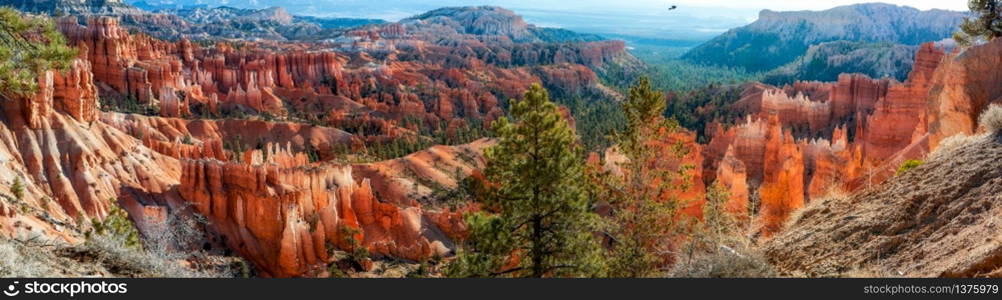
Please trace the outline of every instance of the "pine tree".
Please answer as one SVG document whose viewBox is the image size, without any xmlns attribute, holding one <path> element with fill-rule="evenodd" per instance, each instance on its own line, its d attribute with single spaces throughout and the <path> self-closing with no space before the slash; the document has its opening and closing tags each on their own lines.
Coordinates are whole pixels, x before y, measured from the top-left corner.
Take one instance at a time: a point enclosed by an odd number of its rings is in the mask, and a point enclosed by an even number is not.
<svg viewBox="0 0 1002 300">
<path fill-rule="evenodd" d="M 609 199 L 612 210 L 612 227 L 609 233 L 611 248 L 610 275 L 617 277 L 643 277 L 658 276 L 671 262 L 671 248 L 679 230 L 677 213 L 682 203 L 673 196 L 688 187 L 689 178 L 685 173 L 692 168 L 680 163 L 689 150 L 682 143 L 672 142 L 671 135 L 680 130 L 678 123 L 663 116 L 667 104 L 663 93 L 653 89 L 646 78 L 642 78 L 629 91 L 628 98 L 622 104 L 628 126 L 621 132 L 614 132 L 612 136 L 617 151 L 627 159 L 619 164 L 621 174 L 602 174 L 600 189 L 604 189 L 604 198 Z"/>
<path fill-rule="evenodd" d="M 498 144 L 486 151 L 487 166 L 485 170 L 487 186 L 479 190 L 485 211 L 468 215 L 466 219 L 470 232 L 467 242 L 448 270 L 448 275 L 458 277 L 582 277 L 602 275 L 603 267 L 600 247 L 594 234 L 599 217 L 593 213 L 586 191 L 582 152 L 575 134 L 550 100 L 546 91 L 538 85 L 534 85 L 526 92 L 523 100 L 510 102 L 511 121 L 502 117 L 493 126 L 499 138 Z"/>
<path fill-rule="evenodd" d="M 1002 1 L 998 0 L 969 0 L 968 6 L 974 17 L 965 17 L 964 21 L 961 25 L 961 30 L 954 34 L 954 39 L 962 45 L 969 46 L 977 43 L 980 41 L 991 41 L 998 37 L 1002 37 Z"/>
<path fill-rule="evenodd" d="M 734 215 L 726 210 L 725 206 L 729 198 L 729 194 L 726 188 L 720 183 L 716 183 L 707 188 L 706 201 L 703 208 L 703 220 L 704 236 L 707 241 L 716 244 L 721 244 L 725 238 L 733 234 L 738 229 L 743 215 Z"/>
<path fill-rule="evenodd" d="M 76 54 L 75 48 L 68 47 L 65 37 L 58 31 L 51 20 L 45 17 L 23 16 L 16 10 L 6 7 L 0 7 L 0 99 L 9 99 L 28 96 L 38 91 L 38 82 L 36 78 L 43 72 L 51 70 L 67 70 Z"/>
</svg>

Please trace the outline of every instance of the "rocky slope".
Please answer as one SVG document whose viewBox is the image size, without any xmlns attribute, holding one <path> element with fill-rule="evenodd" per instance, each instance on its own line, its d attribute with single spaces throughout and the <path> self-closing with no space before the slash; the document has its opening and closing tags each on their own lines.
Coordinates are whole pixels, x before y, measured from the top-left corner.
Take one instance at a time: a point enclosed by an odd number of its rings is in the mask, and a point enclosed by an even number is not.
<svg viewBox="0 0 1002 300">
<path fill-rule="evenodd" d="M 867 274 L 880 277 L 1002 277 L 1002 245 L 999 235 L 997 216 L 1002 212 L 997 204 L 1002 198 L 1002 141 L 998 136 L 979 135 L 966 140 L 929 160 L 923 165 L 894 178 L 883 184 L 851 196 L 830 199 L 811 205 L 792 221 L 788 230 L 766 243 L 767 255 L 788 276 L 844 276 L 848 274 Z"/>
<path fill-rule="evenodd" d="M 810 46 L 825 42 L 836 41 L 888 42 L 907 45 L 918 45 L 925 42 L 936 41 L 950 37 L 962 20 L 964 13 L 939 10 L 922 11 L 912 8 L 879 3 L 871 3 L 837 7 L 823 11 L 802 11 L 780 12 L 765 10 L 760 13 L 758 20 L 749 25 L 731 30 L 691 50 L 682 57 L 700 63 L 723 65 L 731 67 L 742 67 L 749 71 L 768 71 L 791 62 L 806 53 Z"/>
</svg>

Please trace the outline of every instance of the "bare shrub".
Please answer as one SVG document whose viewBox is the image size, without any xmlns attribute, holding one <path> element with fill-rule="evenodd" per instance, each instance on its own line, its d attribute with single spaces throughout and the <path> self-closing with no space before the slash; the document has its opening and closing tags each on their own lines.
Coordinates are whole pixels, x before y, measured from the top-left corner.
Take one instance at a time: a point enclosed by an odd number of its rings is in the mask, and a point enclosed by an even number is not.
<svg viewBox="0 0 1002 300">
<path fill-rule="evenodd" d="M 829 207 L 829 204 L 834 201 L 840 201 L 848 198 L 850 194 L 844 190 L 840 185 L 834 185 L 829 187 L 825 195 L 816 198 L 812 198 L 805 206 L 790 213 L 784 225 L 784 231 L 789 229 L 800 222 L 806 216 L 810 216 L 814 210 L 815 211 Z"/>
<path fill-rule="evenodd" d="M 167 277 L 174 278 L 197 277 L 218 277 L 222 274 L 192 269 L 182 264 L 186 257 L 183 253 L 195 239 L 196 233 L 191 225 L 191 219 L 183 219 L 174 214 L 169 218 L 167 223 L 156 227 L 144 236 L 139 244 L 139 233 L 124 211 L 116 206 L 105 220 L 93 222 L 94 231 L 87 234 L 88 240 L 79 248 L 101 259 L 106 268 L 118 270 L 121 275 L 139 277 Z"/>
<path fill-rule="evenodd" d="M 48 277 L 58 273 L 34 255 L 39 253 L 29 250 L 24 247 L 20 241 L 2 239 L 0 242 L 0 277 L 5 278 L 28 277 Z"/>
<path fill-rule="evenodd" d="M 998 104 L 993 104 L 988 107 L 988 109 L 981 114 L 979 121 L 980 125 L 985 127 L 989 133 L 994 134 L 998 134 L 1002 133 L 1002 105 Z"/>
<path fill-rule="evenodd" d="M 700 278 L 761 278 L 776 277 L 777 273 L 762 253 L 745 244 L 738 247 L 733 247 L 720 244 L 717 248 L 706 252 L 702 252 L 687 259 L 683 259 L 674 266 L 669 273 L 669 277 Z"/>
<path fill-rule="evenodd" d="M 927 161 L 936 161 L 950 157 L 953 152 L 966 146 L 976 139 L 977 136 L 969 136 L 961 133 L 948 137 L 941 141 L 937 147 L 927 156 Z"/>
<path fill-rule="evenodd" d="M 183 266 L 180 261 L 161 256 L 149 251 L 139 248 L 127 246 L 121 237 L 105 235 L 93 235 L 81 246 L 81 250 L 85 251 L 100 259 L 106 268 L 118 271 L 119 275 L 138 277 L 158 277 L 179 278 L 202 277 L 211 277 L 211 275 L 195 271 Z"/>
<path fill-rule="evenodd" d="M 144 244 L 149 251 L 167 257 L 180 258 L 198 248 L 198 243 L 205 234 L 198 227 L 198 221 L 193 217 L 184 215 L 178 212 L 171 212 L 164 224 L 158 224 L 150 226 L 144 236 Z"/>
<path fill-rule="evenodd" d="M 715 184 L 708 190 L 706 202 L 704 209 L 704 221 L 696 224 L 688 242 L 682 247 L 680 255 L 676 255 L 676 263 L 667 271 L 669 277 L 720 278 L 746 278 L 773 277 L 777 274 L 761 253 L 752 245 L 752 241 L 745 235 L 744 226 L 740 226 L 735 217 L 724 209 L 724 204 L 728 198 L 726 191 L 719 185 Z"/>
</svg>

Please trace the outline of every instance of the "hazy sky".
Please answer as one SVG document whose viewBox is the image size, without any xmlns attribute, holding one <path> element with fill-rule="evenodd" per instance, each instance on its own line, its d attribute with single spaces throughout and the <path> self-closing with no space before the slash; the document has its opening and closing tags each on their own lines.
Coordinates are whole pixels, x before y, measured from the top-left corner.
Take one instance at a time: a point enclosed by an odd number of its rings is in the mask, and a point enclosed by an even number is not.
<svg viewBox="0 0 1002 300">
<path fill-rule="evenodd" d="M 732 0 L 667 0 L 663 1 L 653 0 L 631 0 L 624 2 L 647 3 L 670 3 L 674 2 L 680 5 L 705 6 L 711 6 L 754 9 L 789 10 L 820 10 L 830 8 L 836 6 L 859 3 L 878 2 L 909 6 L 925 10 L 935 8 L 953 10 L 967 10 L 967 0 L 894 0 L 872 1 L 842 0 L 817 1 L 811 0 L 806 1 L 800 0 L 761 0 L 757 1 L 747 0 L 742 0 L 738 1 Z"/>
</svg>

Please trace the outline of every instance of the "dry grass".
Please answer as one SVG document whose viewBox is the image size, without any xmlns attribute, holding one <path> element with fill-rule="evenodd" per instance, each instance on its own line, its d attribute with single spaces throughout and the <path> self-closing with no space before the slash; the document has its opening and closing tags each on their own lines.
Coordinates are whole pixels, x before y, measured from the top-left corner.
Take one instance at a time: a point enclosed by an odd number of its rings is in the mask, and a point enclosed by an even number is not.
<svg viewBox="0 0 1002 300">
<path fill-rule="evenodd" d="M 770 278 L 779 275 L 761 252 L 746 244 L 735 246 L 728 246 L 721 244 L 715 249 L 699 253 L 687 258 L 681 258 L 669 272 L 669 277 L 686 278 Z"/>
<path fill-rule="evenodd" d="M 803 207 L 792 212 L 788 216 L 783 228 L 784 231 L 788 230 L 792 227 L 797 224 L 806 216 L 810 216 L 812 211 L 814 211 L 828 207 L 828 204 L 834 201 L 840 201 L 848 198 L 851 195 L 839 186 L 835 185 L 829 187 L 826 195 L 813 199 Z"/>
<path fill-rule="evenodd" d="M 164 256 L 158 255 L 152 251 L 126 246 L 123 241 L 113 236 L 98 235 L 91 238 L 79 249 L 101 260 L 102 264 L 111 269 L 115 270 L 120 274 L 132 277 L 167 277 L 176 278 L 199 277 L 207 277 L 181 266 L 180 262 Z"/>
<path fill-rule="evenodd" d="M 58 272 L 50 266 L 51 262 L 47 263 L 47 259 L 40 256 L 41 252 L 24 246 L 22 242 L 4 239 L 0 244 L 0 277 L 5 278 L 28 277 L 50 277 Z"/>
<path fill-rule="evenodd" d="M 961 133 L 948 137 L 941 141 L 937 147 L 927 156 L 927 161 L 936 161 L 949 158 L 955 151 L 969 145 L 981 136 L 969 136 Z"/>
<path fill-rule="evenodd" d="M 985 127 L 989 133 L 996 134 L 1002 133 L 1002 105 L 996 104 L 991 104 L 986 111 L 983 112 L 979 120 L 980 125 Z"/>
<path fill-rule="evenodd" d="M 156 277 L 179 278 L 202 277 L 230 277 L 240 274 L 240 270 L 234 269 L 233 258 L 214 255 L 201 249 L 202 242 L 206 236 L 201 226 L 205 221 L 196 215 L 181 213 L 186 207 L 182 207 L 169 213 L 165 224 L 151 224 L 142 235 L 141 247 L 135 247 L 126 243 L 128 236 L 107 234 L 91 236 L 82 248 L 93 252 L 114 268 L 127 271 L 134 270 L 139 273 L 129 275 L 139 277 Z M 134 228 L 132 223 L 128 221 L 127 226 Z"/>
</svg>

